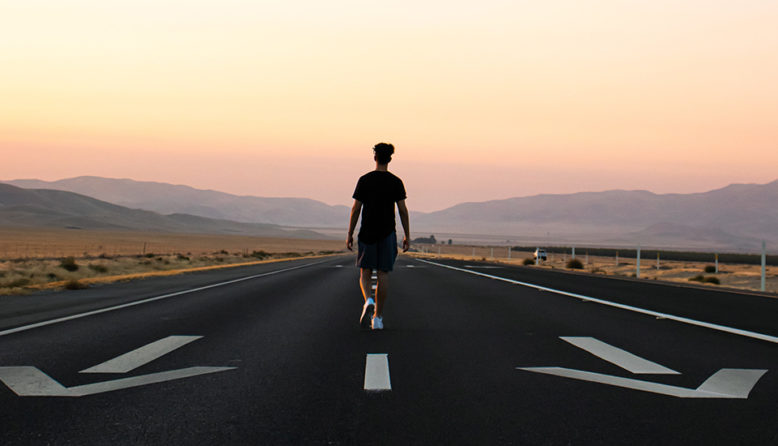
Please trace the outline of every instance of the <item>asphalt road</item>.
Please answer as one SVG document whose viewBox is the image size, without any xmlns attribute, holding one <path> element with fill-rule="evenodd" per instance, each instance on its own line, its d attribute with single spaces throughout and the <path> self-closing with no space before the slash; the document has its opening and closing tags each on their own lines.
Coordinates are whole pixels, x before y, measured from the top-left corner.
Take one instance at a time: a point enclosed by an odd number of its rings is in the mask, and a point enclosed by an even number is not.
<svg viewBox="0 0 778 446">
<path fill-rule="evenodd" d="M 361 300 L 352 256 L 269 264 L 102 286 L 86 290 L 0 298 L 0 422 L 0 444 L 549 444 L 778 444 L 778 300 L 764 297 L 478 263 L 443 261 L 435 264 L 400 256 L 394 273 L 382 331 L 361 331 L 358 325 Z M 45 325 L 49 321 L 126 304 L 131 305 Z M 371 382 L 391 389 L 366 391 L 366 374 Z M 541 290 L 496 278 L 548 287 Z M 100 364 L 100 373 L 79 373 Z M 616 308 L 596 299 L 628 306 Z"/>
</svg>

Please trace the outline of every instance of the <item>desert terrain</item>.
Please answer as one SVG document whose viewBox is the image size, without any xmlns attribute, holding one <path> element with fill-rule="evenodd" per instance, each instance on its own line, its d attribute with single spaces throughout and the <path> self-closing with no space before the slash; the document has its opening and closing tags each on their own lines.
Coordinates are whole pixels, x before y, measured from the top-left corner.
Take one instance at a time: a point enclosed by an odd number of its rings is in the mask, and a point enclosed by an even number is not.
<svg viewBox="0 0 778 446">
<path fill-rule="evenodd" d="M 669 261 L 660 259 L 642 257 L 640 278 L 648 280 L 660 280 L 679 283 L 731 288 L 754 291 L 759 291 L 761 283 L 761 265 L 756 265 L 719 263 L 719 273 L 706 272 L 706 266 L 710 269 L 714 266 L 714 257 L 712 253 L 710 262 Z M 533 251 L 510 251 L 510 257 L 506 246 L 494 247 L 451 245 L 417 245 L 413 247 L 420 251 L 413 255 L 433 258 L 444 257 L 466 260 L 483 260 L 515 265 L 523 265 L 526 259 L 533 259 Z M 548 253 L 548 260 L 535 267 L 533 260 L 530 266 L 534 267 L 566 270 L 625 277 L 636 277 L 636 258 L 590 256 L 580 249 L 576 253 L 576 259 L 582 263 L 583 269 L 567 269 L 567 263 L 571 258 L 571 253 L 565 254 Z M 770 293 L 778 293 L 778 267 L 767 265 L 766 270 L 766 291 Z M 719 280 L 719 284 L 712 283 L 714 278 Z"/>
</svg>

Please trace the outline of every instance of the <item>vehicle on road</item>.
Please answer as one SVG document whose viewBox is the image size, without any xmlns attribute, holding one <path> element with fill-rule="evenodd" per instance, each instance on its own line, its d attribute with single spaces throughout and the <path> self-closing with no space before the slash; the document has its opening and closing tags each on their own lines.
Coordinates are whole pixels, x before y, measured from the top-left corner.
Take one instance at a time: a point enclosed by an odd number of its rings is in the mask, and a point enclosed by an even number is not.
<svg viewBox="0 0 778 446">
<path fill-rule="evenodd" d="M 534 259 L 538 260 L 546 261 L 547 259 L 547 255 L 545 250 L 540 248 L 537 248 L 534 252 Z"/>
</svg>

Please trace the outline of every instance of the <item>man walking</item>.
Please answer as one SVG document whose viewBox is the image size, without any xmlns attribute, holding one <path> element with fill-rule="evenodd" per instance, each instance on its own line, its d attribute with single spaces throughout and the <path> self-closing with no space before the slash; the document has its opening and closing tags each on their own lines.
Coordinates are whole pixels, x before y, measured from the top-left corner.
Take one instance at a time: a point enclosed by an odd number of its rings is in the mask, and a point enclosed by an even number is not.
<svg viewBox="0 0 778 446">
<path fill-rule="evenodd" d="M 395 218 L 395 202 L 397 206 L 404 231 L 402 247 L 404 253 L 410 248 L 409 214 L 405 203 L 406 193 L 402 180 L 388 171 L 388 165 L 394 152 L 393 144 L 379 143 L 373 147 L 376 169 L 359 178 L 353 197 L 354 203 L 351 212 L 347 241 L 347 249 L 353 250 L 353 234 L 361 212 L 362 221 L 358 237 L 358 246 L 357 265 L 360 269 L 360 284 L 364 300 L 360 324 L 364 328 L 372 327 L 373 331 L 383 329 L 383 308 L 387 298 L 389 282 L 388 276 L 393 267 L 397 252 L 397 244 Z M 371 295 L 371 270 L 377 270 L 377 285 L 375 302 Z"/>
</svg>

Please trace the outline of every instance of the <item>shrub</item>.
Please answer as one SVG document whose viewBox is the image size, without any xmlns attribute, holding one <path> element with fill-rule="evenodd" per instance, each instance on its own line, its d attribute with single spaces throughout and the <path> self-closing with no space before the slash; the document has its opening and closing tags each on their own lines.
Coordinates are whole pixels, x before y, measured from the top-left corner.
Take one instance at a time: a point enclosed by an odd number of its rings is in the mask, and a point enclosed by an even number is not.
<svg viewBox="0 0 778 446">
<path fill-rule="evenodd" d="M 56 274 L 52 273 L 48 273 L 47 276 L 48 280 L 53 281 L 55 281 L 59 279 L 59 278 Z"/>
<path fill-rule="evenodd" d="M 149 258 L 153 258 L 157 255 L 153 253 L 149 253 L 144 255 L 146 256 L 144 257 Z"/>
<path fill-rule="evenodd" d="M 690 281 L 704 282 L 705 278 L 702 274 L 698 274 L 700 275 L 697 275 L 688 279 Z"/>
<path fill-rule="evenodd" d="M 21 278 L 13 281 L 7 284 L 6 287 L 13 288 L 23 287 L 28 285 L 30 284 L 30 280 L 26 278 Z"/>
<path fill-rule="evenodd" d="M 79 281 L 74 279 L 75 280 L 69 280 L 69 281 L 65 283 L 64 288 L 68 290 L 79 290 L 88 288 L 89 287 L 85 284 Z"/>
<path fill-rule="evenodd" d="M 266 252 L 262 250 L 258 251 L 254 250 L 249 256 L 254 257 L 261 260 L 265 258 L 270 256 L 270 253 Z"/>
<path fill-rule="evenodd" d="M 223 249 L 218 253 L 223 255 L 227 255 L 229 254 L 228 251 L 227 251 Z"/>
<path fill-rule="evenodd" d="M 535 264 L 535 260 L 532 258 L 525 258 L 522 262 L 523 265 L 533 265 Z"/>
<path fill-rule="evenodd" d="M 190 261 L 190 259 L 189 257 L 182 254 L 178 254 L 177 257 L 178 260 L 185 261 Z"/>
<path fill-rule="evenodd" d="M 106 266 L 97 264 L 98 265 L 93 264 L 89 264 L 88 267 L 92 270 L 98 273 L 106 273 L 108 272 L 108 268 Z"/>
<path fill-rule="evenodd" d="M 74 257 L 67 257 L 62 259 L 61 258 L 60 267 L 61 267 L 66 270 L 72 272 L 79 270 L 79 266 L 75 261 Z"/>
<path fill-rule="evenodd" d="M 707 273 L 715 273 L 716 271 L 716 269 L 714 265 L 707 265 L 706 267 L 705 265 L 704 272 Z"/>
<path fill-rule="evenodd" d="M 704 280 L 705 283 L 710 283 L 718 285 L 720 285 L 720 281 L 717 277 L 711 276 L 710 277 L 706 277 Z"/>
<path fill-rule="evenodd" d="M 577 259 L 572 259 L 567 262 L 566 267 L 569 269 L 583 269 L 584 267 L 582 263 Z"/>
</svg>

